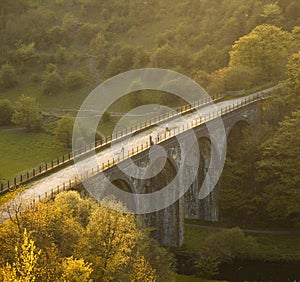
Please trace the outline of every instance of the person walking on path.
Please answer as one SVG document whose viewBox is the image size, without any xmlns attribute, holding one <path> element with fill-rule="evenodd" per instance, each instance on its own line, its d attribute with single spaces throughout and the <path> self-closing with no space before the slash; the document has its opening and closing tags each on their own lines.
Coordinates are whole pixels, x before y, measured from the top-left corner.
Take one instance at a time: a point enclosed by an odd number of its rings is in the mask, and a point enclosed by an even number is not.
<svg viewBox="0 0 300 282">
<path fill-rule="evenodd" d="M 154 145 L 153 141 L 152 140 L 152 134 L 151 136 L 150 134 L 149 139 L 150 146 Z"/>
<path fill-rule="evenodd" d="M 160 135 L 161 134 L 157 133 L 157 144 L 160 140 Z"/>
</svg>

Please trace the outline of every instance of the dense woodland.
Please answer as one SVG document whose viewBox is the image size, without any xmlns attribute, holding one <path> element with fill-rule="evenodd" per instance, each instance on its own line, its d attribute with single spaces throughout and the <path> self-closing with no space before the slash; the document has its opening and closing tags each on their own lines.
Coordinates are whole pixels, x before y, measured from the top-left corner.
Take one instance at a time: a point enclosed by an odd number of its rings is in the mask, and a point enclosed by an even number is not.
<svg viewBox="0 0 300 282">
<path fill-rule="evenodd" d="M 130 69 L 153 67 L 172 69 L 193 78 L 212 95 L 271 85 L 280 84 L 281 88 L 271 94 L 272 98 L 265 100 L 260 110 L 260 121 L 256 128 L 246 128 L 229 140 L 227 160 L 217 195 L 222 221 L 263 226 L 300 228 L 300 179 L 299 175 L 300 157 L 300 97 L 300 2 L 296 0 L 188 0 L 184 1 L 154 0 L 149 1 L 131 0 L 25 0 L 0 0 L 0 125 L 6 128 L 23 127 L 28 131 L 41 132 L 54 137 L 65 147 L 71 147 L 70 139 L 63 134 L 72 132 L 72 113 L 57 121 L 45 116 L 40 112 L 58 112 L 65 113 L 66 109 L 76 110 L 91 90 L 107 78 Z M 76 193 L 59 195 L 53 202 L 37 205 L 15 219 L 0 226 L 0 265 L 4 281 L 35 281 L 117 281 L 167 281 L 174 269 L 174 258 L 150 239 L 146 230 L 130 216 L 116 214 L 87 199 L 81 199 Z M 150 92 L 145 92 L 142 100 L 128 99 L 122 104 L 126 109 L 151 101 Z M 219 265 L 213 256 L 209 262 L 200 258 L 198 262 L 200 275 L 204 275 L 206 265 Z M 97 224 L 108 225 L 119 234 L 98 234 Z M 155 96 L 156 102 L 174 103 L 161 96 Z M 108 125 L 114 121 L 107 115 L 105 121 Z M 252 251 L 254 243 L 249 241 L 245 243 Z M 110 255 L 117 245 L 123 252 L 117 251 Z M 101 260 L 96 252 L 104 252 Z M 96 216 L 101 212 L 105 217 Z M 29 272 L 27 265 L 33 266 Z M 77 275 L 82 280 L 74 280 Z"/>
</svg>

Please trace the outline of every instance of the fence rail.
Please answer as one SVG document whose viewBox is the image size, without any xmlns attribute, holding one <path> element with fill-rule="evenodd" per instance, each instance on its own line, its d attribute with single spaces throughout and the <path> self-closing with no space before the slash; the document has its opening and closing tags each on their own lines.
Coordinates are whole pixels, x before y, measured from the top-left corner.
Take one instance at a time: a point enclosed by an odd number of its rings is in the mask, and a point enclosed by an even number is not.
<svg viewBox="0 0 300 282">
<path fill-rule="evenodd" d="M 150 148 L 152 146 L 147 142 L 139 144 L 136 148 L 133 148 L 122 155 L 102 163 L 91 169 L 65 182 L 46 192 L 42 195 L 37 196 L 35 199 L 31 199 L 32 203 L 51 197 L 52 198 L 57 194 L 63 191 L 69 190 L 77 186 L 84 180 L 94 176 L 101 172 L 102 172 L 131 157 L 132 157 Z M 182 125 L 181 127 L 175 128 L 162 134 L 160 140 L 156 143 L 159 144 L 179 134 L 181 134 L 188 130 L 192 129 L 202 124 L 228 113 L 236 110 L 240 108 L 262 99 L 261 95 L 257 94 L 256 96 L 248 97 L 244 99 L 239 102 L 229 106 L 225 106 L 212 113 L 206 115 L 192 120 L 187 123 Z"/>
<path fill-rule="evenodd" d="M 35 168 L 19 175 L 19 176 L 0 184 L 0 193 L 15 189 L 19 186 L 24 184 L 34 179 L 52 171 L 62 166 L 74 161 L 74 158 L 85 155 L 95 150 L 98 150 L 108 145 L 113 141 L 118 141 L 140 131 L 144 130 L 152 126 L 171 119 L 178 116 L 178 115 L 187 113 L 218 100 L 222 98 L 222 96 L 217 96 L 212 99 L 208 97 L 196 101 L 191 104 L 184 105 L 175 109 L 144 122 L 117 132 L 100 140 L 96 140 L 94 144 L 90 144 L 73 153 L 70 153 L 49 162 L 42 164 Z M 206 118 L 201 117 L 194 121 L 191 121 L 191 127 L 188 125 L 181 130 L 176 128 L 170 131 L 165 132 L 161 137 L 159 142 L 162 142 L 169 138 L 181 133 L 186 130 L 199 125 L 217 117 L 219 113 L 221 116 L 229 111 L 237 109 L 237 105 L 233 104 L 233 106 L 221 108 L 217 113 L 208 114 Z M 127 152 L 126 157 L 128 158 L 150 147 L 147 141 L 145 144 L 141 144 L 142 148 L 138 146 L 136 151 L 131 152 Z M 250 103 L 259 99 L 261 94 L 257 94 L 256 96 L 248 97 L 242 100 L 242 107 L 247 103 Z M 120 159 L 116 160 L 112 160 L 107 164 L 102 164 L 102 171 L 112 166 L 115 165 L 116 161 L 120 162 Z M 98 169 L 96 171 L 101 172 Z"/>
</svg>

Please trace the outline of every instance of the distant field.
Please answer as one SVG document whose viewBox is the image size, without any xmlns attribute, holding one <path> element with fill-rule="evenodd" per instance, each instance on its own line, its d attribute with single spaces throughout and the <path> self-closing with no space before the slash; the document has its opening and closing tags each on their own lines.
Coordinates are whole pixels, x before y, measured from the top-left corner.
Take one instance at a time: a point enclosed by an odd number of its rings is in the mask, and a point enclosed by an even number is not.
<svg viewBox="0 0 300 282">
<path fill-rule="evenodd" d="M 21 129 L 0 127 L 0 180 L 11 178 L 17 175 L 21 172 L 35 167 L 41 163 L 52 160 L 68 152 L 70 152 L 60 144 L 56 142 L 54 136 L 44 133 L 37 133 L 35 132 L 29 133 Z"/>
<path fill-rule="evenodd" d="M 19 75 L 19 83 L 16 87 L 9 89 L 1 89 L 0 99 L 10 99 L 13 103 L 17 100 L 19 96 L 23 94 L 27 96 L 35 97 L 37 102 L 41 105 L 42 110 L 47 111 L 55 110 L 60 109 L 79 109 L 81 105 L 84 100 L 93 89 L 93 87 L 86 87 L 79 90 L 69 92 L 64 89 L 61 93 L 57 93 L 54 95 L 47 95 L 43 94 L 42 90 L 42 86 L 41 82 L 37 83 L 30 82 L 29 74 Z"/>
</svg>

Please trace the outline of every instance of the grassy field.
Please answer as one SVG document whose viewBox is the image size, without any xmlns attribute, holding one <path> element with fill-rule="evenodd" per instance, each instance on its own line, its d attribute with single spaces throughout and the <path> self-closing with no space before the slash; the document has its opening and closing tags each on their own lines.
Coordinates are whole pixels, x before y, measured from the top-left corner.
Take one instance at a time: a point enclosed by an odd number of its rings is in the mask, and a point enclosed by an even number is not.
<svg viewBox="0 0 300 282">
<path fill-rule="evenodd" d="M 276 261 L 280 260 L 291 261 L 300 261 L 300 236 L 295 234 L 296 235 L 275 235 L 255 234 L 251 234 L 257 241 L 259 245 L 259 257 L 265 260 L 270 261 Z M 208 229 L 200 226 L 194 225 L 185 225 L 185 242 L 179 251 L 190 253 L 196 253 L 200 251 L 202 245 L 205 238 L 211 234 L 216 232 L 220 232 L 220 230 Z"/>
<path fill-rule="evenodd" d="M 21 129 L 0 127 L 0 180 L 11 178 L 22 172 L 35 167 L 41 163 L 52 160 L 70 151 L 57 142 L 52 135 L 41 132 L 38 133 L 34 132 L 29 133 Z"/>
</svg>

